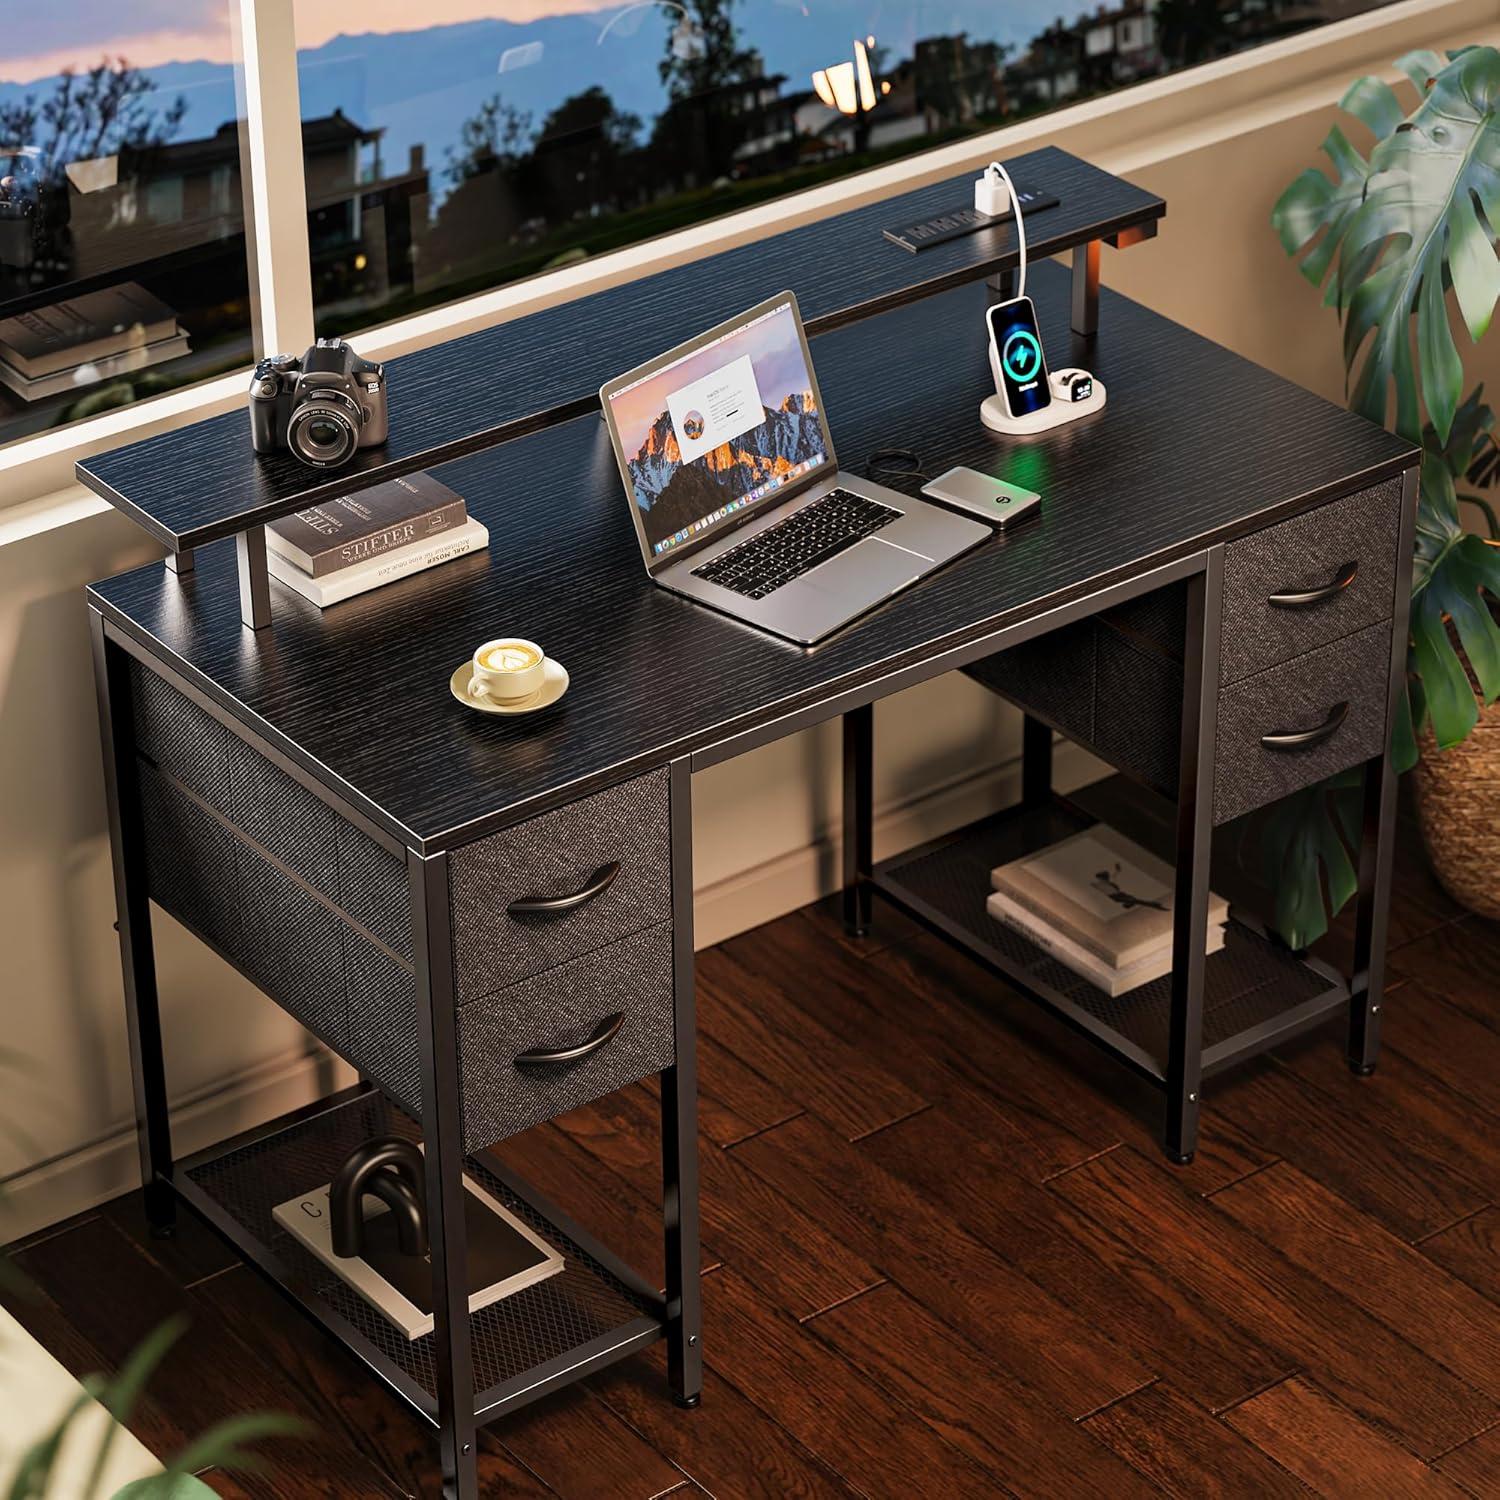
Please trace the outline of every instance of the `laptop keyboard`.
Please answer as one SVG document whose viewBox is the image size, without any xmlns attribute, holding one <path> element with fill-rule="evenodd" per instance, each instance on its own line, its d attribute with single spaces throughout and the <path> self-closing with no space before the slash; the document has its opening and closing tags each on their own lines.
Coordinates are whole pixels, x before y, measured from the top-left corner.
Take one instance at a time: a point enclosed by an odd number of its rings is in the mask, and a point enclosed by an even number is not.
<svg viewBox="0 0 1500 1500">
<path fill-rule="evenodd" d="M 692 574 L 753 599 L 762 598 L 897 519 L 904 512 L 842 489 L 836 489 L 694 570 Z"/>
</svg>

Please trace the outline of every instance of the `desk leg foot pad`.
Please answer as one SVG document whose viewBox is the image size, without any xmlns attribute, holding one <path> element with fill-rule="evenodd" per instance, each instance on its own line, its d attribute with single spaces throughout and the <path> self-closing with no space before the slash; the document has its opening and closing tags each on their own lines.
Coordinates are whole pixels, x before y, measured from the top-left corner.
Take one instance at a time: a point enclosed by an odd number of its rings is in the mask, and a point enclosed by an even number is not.
<svg viewBox="0 0 1500 1500">
<path fill-rule="evenodd" d="M 1350 1070 L 1358 1077 L 1368 1077 L 1373 1075 L 1376 1070 L 1376 1063 L 1372 1062 L 1368 1063 L 1353 1059 L 1349 1059 Z"/>
<path fill-rule="evenodd" d="M 696 1393 L 689 1396 L 674 1395 L 673 1399 L 676 1406 L 684 1410 L 696 1409 L 702 1405 L 702 1393 Z"/>
<path fill-rule="evenodd" d="M 1176 1153 L 1168 1151 L 1167 1155 L 1169 1160 L 1176 1166 L 1189 1166 L 1195 1159 L 1195 1152 Z"/>
</svg>

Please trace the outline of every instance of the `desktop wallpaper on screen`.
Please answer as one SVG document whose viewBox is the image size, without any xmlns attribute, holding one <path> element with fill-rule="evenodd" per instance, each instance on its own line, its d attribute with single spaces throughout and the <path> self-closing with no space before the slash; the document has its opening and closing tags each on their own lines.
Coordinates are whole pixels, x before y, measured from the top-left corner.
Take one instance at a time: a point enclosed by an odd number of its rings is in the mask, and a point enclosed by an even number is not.
<svg viewBox="0 0 1500 1500">
<path fill-rule="evenodd" d="M 823 432 L 791 308 L 785 305 L 611 398 L 611 406 L 629 472 L 632 491 L 654 554 L 670 550 L 737 510 L 819 466 L 825 459 Z"/>
</svg>

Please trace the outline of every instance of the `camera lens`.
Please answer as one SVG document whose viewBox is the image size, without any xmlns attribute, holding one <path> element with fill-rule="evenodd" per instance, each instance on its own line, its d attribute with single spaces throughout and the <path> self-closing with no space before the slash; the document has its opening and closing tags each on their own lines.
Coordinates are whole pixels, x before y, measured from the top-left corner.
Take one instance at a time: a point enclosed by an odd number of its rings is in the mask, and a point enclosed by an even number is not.
<svg viewBox="0 0 1500 1500">
<path fill-rule="evenodd" d="M 308 398 L 293 414 L 288 425 L 287 442 L 292 452 L 305 463 L 320 467 L 340 465 L 352 456 L 357 446 L 358 428 L 356 413 L 344 410 L 343 405 L 354 406 L 347 397 L 340 396 Z"/>
</svg>

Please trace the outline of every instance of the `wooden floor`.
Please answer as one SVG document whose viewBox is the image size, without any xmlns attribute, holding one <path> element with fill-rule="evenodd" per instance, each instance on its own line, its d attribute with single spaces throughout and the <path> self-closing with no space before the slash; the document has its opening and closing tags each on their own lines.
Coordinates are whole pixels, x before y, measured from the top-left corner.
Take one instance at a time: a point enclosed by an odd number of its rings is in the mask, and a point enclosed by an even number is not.
<svg viewBox="0 0 1500 1500">
<path fill-rule="evenodd" d="M 786 1497 L 1149 1496 L 1500 1496 L 1500 928 L 1456 913 L 1409 846 L 1400 861 L 1385 1053 L 1373 1079 L 1352 1078 L 1330 1031 L 1213 1084 L 1205 1099 L 1203 1146 L 1189 1169 L 1172 1169 L 1157 1150 L 1155 1095 L 879 904 L 875 938 L 847 945 L 828 907 L 800 912 L 700 955 L 706 1387 L 702 1409 L 680 1413 L 666 1397 L 660 1348 L 527 1410 L 482 1437 L 485 1494 L 643 1500 L 659 1494 Z M 186 1309 L 193 1327 L 131 1425 L 162 1455 L 221 1415 L 246 1408 L 289 1407 L 315 1424 L 317 1440 L 276 1445 L 259 1476 L 206 1475 L 224 1496 L 437 1495 L 433 1447 L 419 1423 L 192 1221 L 173 1242 L 150 1241 L 132 1197 L 36 1238 L 16 1258 L 39 1290 L 15 1311 L 75 1371 L 111 1367 L 163 1316 Z M 642 1085 L 506 1145 L 503 1156 L 641 1266 L 660 1275 L 654 1099 Z"/>
</svg>

